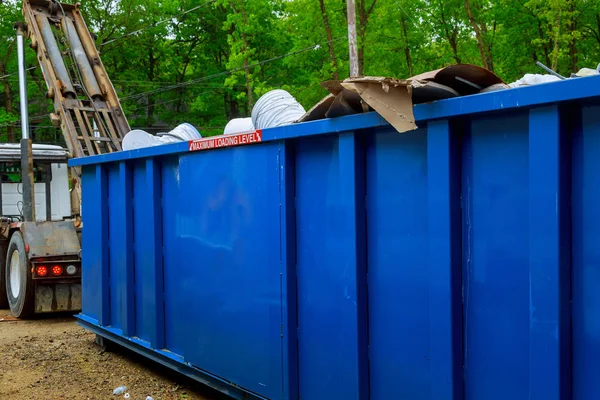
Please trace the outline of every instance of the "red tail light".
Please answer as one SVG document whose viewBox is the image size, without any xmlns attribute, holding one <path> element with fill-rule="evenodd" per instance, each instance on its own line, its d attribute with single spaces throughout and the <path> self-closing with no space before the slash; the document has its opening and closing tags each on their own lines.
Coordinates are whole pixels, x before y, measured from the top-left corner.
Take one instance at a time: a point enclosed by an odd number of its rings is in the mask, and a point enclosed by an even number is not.
<svg viewBox="0 0 600 400">
<path fill-rule="evenodd" d="M 52 269 L 52 273 L 56 276 L 61 275 L 63 271 L 63 268 L 61 266 L 57 265 L 55 265 Z"/>
<path fill-rule="evenodd" d="M 36 274 L 41 277 L 44 277 L 48 275 L 48 268 L 45 266 L 38 266 L 36 269 Z"/>
</svg>

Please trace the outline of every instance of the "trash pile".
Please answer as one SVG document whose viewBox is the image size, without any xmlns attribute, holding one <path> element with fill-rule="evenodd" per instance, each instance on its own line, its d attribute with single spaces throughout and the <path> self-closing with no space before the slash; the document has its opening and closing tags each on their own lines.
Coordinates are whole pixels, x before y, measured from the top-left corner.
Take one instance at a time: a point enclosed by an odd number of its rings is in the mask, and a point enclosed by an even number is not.
<svg viewBox="0 0 600 400">
<path fill-rule="evenodd" d="M 296 122 L 305 114 L 305 110 L 289 92 L 282 90 L 273 90 L 262 96 L 256 103 L 253 109 L 251 118 L 239 118 L 231 120 L 224 129 L 224 135 L 243 133 L 286 125 Z M 203 138 L 198 130 L 188 123 L 183 123 L 170 132 L 153 135 L 142 130 L 133 130 L 124 137 L 122 146 L 123 150 L 130 150 L 184 141 L 194 140 Z"/>
<path fill-rule="evenodd" d="M 351 78 L 341 81 L 327 81 L 320 84 L 330 93 L 307 112 L 289 92 L 280 89 L 271 91 L 259 98 L 251 112 L 251 117 L 231 119 L 224 130 L 224 135 L 240 134 L 302 122 L 312 121 L 368 112 L 375 110 L 399 132 L 417 129 L 413 113 L 413 105 L 456 97 L 503 90 L 558 81 L 566 79 L 600 75 L 600 63 L 596 70 L 583 68 L 568 78 L 562 76 L 538 62 L 538 66 L 546 70 L 548 74 L 527 74 L 517 81 L 507 84 L 499 77 L 487 69 L 469 64 L 458 64 L 417 75 L 407 79 L 399 79 L 383 77 L 369 77 Z M 160 133 L 155 136 L 140 130 L 134 130 L 127 134 L 123 141 L 123 150 L 128 150 L 202 138 L 201 134 L 190 124 L 183 124 L 168 133 Z"/>
<path fill-rule="evenodd" d="M 550 73 L 548 74 L 525 74 L 524 77 L 508 85 L 510 88 L 514 88 L 558 81 L 567 79 L 538 62 L 538 65 Z M 600 63 L 596 69 L 584 68 L 580 69 L 577 73 L 571 74 L 570 78 L 579 78 L 600 75 Z"/>
<path fill-rule="evenodd" d="M 190 124 L 185 123 L 178 126 L 170 132 L 162 133 L 155 135 L 150 134 L 142 130 L 132 130 L 124 137 L 122 145 L 123 150 L 130 150 L 184 141 L 199 139 L 202 137 L 198 130 Z"/>
</svg>

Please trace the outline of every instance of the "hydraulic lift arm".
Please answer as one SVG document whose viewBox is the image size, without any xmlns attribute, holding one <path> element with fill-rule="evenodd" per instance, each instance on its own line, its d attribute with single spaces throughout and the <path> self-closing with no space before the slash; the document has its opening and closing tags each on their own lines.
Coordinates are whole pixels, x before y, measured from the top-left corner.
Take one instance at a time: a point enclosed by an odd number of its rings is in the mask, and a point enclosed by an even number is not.
<svg viewBox="0 0 600 400">
<path fill-rule="evenodd" d="M 131 130 L 124 114 L 117 95 L 104 67 L 92 36 L 88 29 L 79 9 L 79 4 L 72 5 L 59 3 L 53 0 L 23 0 L 23 14 L 27 24 L 32 47 L 36 52 L 48 89 L 47 97 L 53 100 L 55 112 L 51 116 L 52 123 L 60 126 L 70 152 L 76 158 L 85 156 L 109 153 L 121 150 L 122 138 Z"/>
</svg>

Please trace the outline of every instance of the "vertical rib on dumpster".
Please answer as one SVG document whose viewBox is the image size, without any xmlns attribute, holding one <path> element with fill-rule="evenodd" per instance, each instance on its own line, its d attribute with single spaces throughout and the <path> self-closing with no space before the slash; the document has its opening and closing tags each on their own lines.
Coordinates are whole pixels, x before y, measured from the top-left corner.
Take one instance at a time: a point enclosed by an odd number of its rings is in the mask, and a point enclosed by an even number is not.
<svg viewBox="0 0 600 400">
<path fill-rule="evenodd" d="M 100 199 L 100 205 L 97 218 L 100 222 L 99 237 L 96 239 L 101 243 L 97 246 L 103 250 L 98 256 L 98 262 L 101 270 L 100 277 L 101 304 L 99 320 L 99 324 L 103 326 L 109 326 L 111 322 L 110 313 L 110 303 L 109 258 L 109 251 L 108 231 L 109 217 L 108 210 L 109 198 L 107 176 L 105 168 L 101 165 L 96 165 L 96 176 L 97 192 Z"/>
<path fill-rule="evenodd" d="M 135 335 L 134 301 L 133 293 L 134 281 L 133 266 L 132 203 L 132 182 L 131 169 L 127 162 L 121 162 L 111 168 L 109 175 L 110 179 L 109 184 L 111 196 L 110 223 L 110 270 L 111 290 L 110 295 L 111 299 L 112 327 L 122 329 L 124 336 L 131 337 Z"/>
<path fill-rule="evenodd" d="M 581 122 L 573 128 L 572 187 L 573 204 L 572 213 L 572 332 L 573 400 L 600 399 L 600 380 L 597 375 L 600 367 L 600 210 L 600 156 L 600 105 L 582 107 L 580 116 Z"/>
<path fill-rule="evenodd" d="M 298 325 L 297 310 L 297 297 L 296 248 L 295 195 L 294 177 L 295 173 L 294 162 L 294 149 L 291 141 L 281 141 L 279 154 L 280 170 L 280 194 L 281 220 L 280 224 L 281 240 L 282 284 L 281 292 L 282 326 L 282 362 L 283 384 L 283 399 L 295 400 L 299 398 L 298 385 L 298 340 L 297 329 Z"/>
<path fill-rule="evenodd" d="M 529 359 L 529 320 L 529 185 L 528 112 L 472 118 L 465 140 L 462 167 L 463 221 L 464 340 L 465 362 L 465 400 L 486 400 L 527 399 L 529 395 L 530 378 Z"/>
<path fill-rule="evenodd" d="M 360 182 L 363 178 L 356 162 L 356 153 L 362 151 L 351 132 L 342 135 L 311 139 L 297 143 L 296 165 L 298 295 L 298 332 L 300 396 L 304 399 L 341 399 L 350 400 L 363 398 L 366 388 L 366 360 L 362 359 L 364 349 L 359 348 L 363 345 L 366 324 L 364 309 L 363 286 L 365 282 L 365 266 L 360 253 L 365 250 L 365 235 L 361 231 L 360 219 L 364 218 L 364 207 L 360 208 Z"/>
<path fill-rule="evenodd" d="M 431 365 L 430 284 L 428 253 L 428 190 L 427 129 L 423 128 L 416 131 L 399 134 L 393 129 L 388 128 L 377 132 L 368 139 L 366 167 L 367 175 L 368 276 L 370 400 L 407 399 L 431 399 Z"/>
<path fill-rule="evenodd" d="M 558 105 L 530 110 L 529 137 L 529 183 L 530 187 L 529 210 L 529 266 L 530 302 L 529 306 L 530 318 L 530 400 L 557 400 L 566 398 L 570 388 L 570 358 L 566 346 L 570 339 L 564 329 L 570 325 L 568 306 L 570 299 L 569 281 L 565 279 L 564 269 L 569 270 L 570 258 L 570 229 L 564 222 L 564 214 L 569 212 L 568 193 L 564 188 L 565 182 L 564 165 L 568 160 L 563 159 L 565 152 L 562 148 L 562 137 L 567 134 L 561 131 Z"/>
<path fill-rule="evenodd" d="M 448 119 L 428 123 L 427 144 L 428 174 L 429 236 L 428 251 L 430 286 L 430 331 L 431 399 L 440 400 L 462 399 L 462 304 L 460 296 L 461 284 L 461 247 L 460 180 L 460 170 L 456 158 L 458 147 L 455 143 L 460 139 L 451 131 Z"/>
<path fill-rule="evenodd" d="M 150 324 L 153 328 L 150 337 L 151 346 L 156 349 L 161 349 L 165 347 L 164 290 L 163 280 L 164 276 L 163 271 L 163 241 L 162 237 L 163 231 L 161 212 L 162 212 L 162 193 L 160 179 L 160 167 L 157 160 L 149 158 L 146 162 L 146 180 L 148 195 L 148 213 L 146 216 L 148 223 L 147 228 L 149 229 L 148 236 L 150 239 L 147 244 L 147 263 L 146 267 L 150 274 L 150 293 L 149 306 L 154 312 L 152 316 L 153 320 Z"/>
</svg>

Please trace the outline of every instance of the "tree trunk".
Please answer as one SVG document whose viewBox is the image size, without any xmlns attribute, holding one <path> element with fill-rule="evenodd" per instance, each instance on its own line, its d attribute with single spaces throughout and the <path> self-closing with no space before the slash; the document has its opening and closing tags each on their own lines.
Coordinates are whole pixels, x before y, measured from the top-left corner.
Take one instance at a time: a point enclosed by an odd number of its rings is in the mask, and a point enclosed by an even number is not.
<svg viewBox="0 0 600 400">
<path fill-rule="evenodd" d="M 551 64 L 550 53 L 548 45 L 544 40 L 544 35 L 541 23 L 538 18 L 537 22 L 538 26 L 538 32 L 540 39 L 542 42 L 542 49 L 544 53 L 544 57 L 546 65 L 546 66 L 550 66 Z"/>
<path fill-rule="evenodd" d="M 8 77 L 5 76 L 7 72 L 6 67 L 13 48 L 12 42 L 8 48 L 4 58 L 4 61 L 0 61 L 0 75 L 5 77 L 2 80 L 3 84 L 4 98 L 4 106 L 7 114 L 12 114 L 14 110 L 13 107 L 13 99 L 9 82 Z M 15 143 L 16 141 L 15 128 L 11 123 L 7 127 L 7 138 L 9 143 Z"/>
<path fill-rule="evenodd" d="M 457 33 L 453 31 L 452 35 L 448 36 L 448 39 L 453 53 L 453 57 L 454 57 L 456 63 L 460 64 L 461 60 L 458 54 L 458 48 Z"/>
<path fill-rule="evenodd" d="M 444 27 L 444 31 L 449 44 L 450 44 L 455 62 L 460 64 L 461 60 L 458 54 L 458 49 L 457 36 L 458 34 L 457 29 L 454 25 L 451 33 L 448 27 L 449 25 L 445 17 L 443 5 L 440 1 L 440 22 Z"/>
<path fill-rule="evenodd" d="M 478 44 L 479 51 L 483 66 L 489 70 L 493 72 L 493 66 L 491 62 L 491 54 L 487 54 L 489 53 L 486 43 L 486 38 L 483 37 L 487 29 L 482 29 L 479 25 L 471 9 L 470 0 L 465 0 L 465 8 L 471 25 L 475 33 Z"/>
<path fill-rule="evenodd" d="M 369 18 L 372 13 L 375 6 L 377 0 L 374 0 L 367 9 L 366 0 L 359 0 L 358 5 L 358 24 L 357 28 L 358 44 L 358 75 L 363 77 L 364 67 L 364 48 L 368 22 Z"/>
<path fill-rule="evenodd" d="M 408 69 L 409 71 L 409 76 L 413 76 L 414 75 L 413 66 L 410 49 L 407 31 L 407 24 L 405 19 L 401 17 L 400 22 L 400 23 L 403 34 L 405 40 L 405 44 L 404 51 Z"/>
<path fill-rule="evenodd" d="M 3 79 L 4 89 L 5 104 L 5 109 L 8 114 L 13 114 L 13 101 L 12 97 L 11 90 L 8 79 Z M 7 126 L 7 138 L 9 143 L 16 143 L 15 127 L 11 124 Z M 5 75 L 5 68 L 0 68 L 0 75 Z"/>
<path fill-rule="evenodd" d="M 330 56 L 331 63 L 334 70 L 333 77 L 334 80 L 339 80 L 339 75 L 337 59 L 336 58 L 334 45 L 333 41 L 333 37 L 325 5 L 324 0 L 319 0 L 321 11 L 326 33 L 327 37 Z"/>
<path fill-rule="evenodd" d="M 240 116 L 239 107 L 237 102 L 233 96 L 227 90 L 224 94 L 224 99 L 225 111 L 227 120 L 231 120 L 232 119 L 237 118 Z"/>
<path fill-rule="evenodd" d="M 154 123 L 155 102 L 152 93 L 148 96 L 147 119 L 147 124 L 146 122 L 147 127 L 153 127 Z M 154 74 L 155 66 L 157 61 L 154 54 L 153 47 L 149 48 L 149 55 L 148 59 L 149 63 L 148 68 L 148 74 L 147 74 L 149 83 L 154 81 Z"/>
<path fill-rule="evenodd" d="M 243 22 L 243 26 L 241 30 L 241 35 L 243 43 L 244 49 L 244 64 L 245 78 L 246 88 L 248 100 L 248 108 L 251 110 L 253 107 L 253 96 L 250 77 L 249 64 L 249 60 L 248 56 L 249 48 L 245 27 L 247 26 L 247 17 L 245 7 L 245 0 L 241 0 L 241 11 Z"/>
<path fill-rule="evenodd" d="M 574 16 L 576 10 L 575 3 L 574 1 L 570 3 L 569 13 L 572 19 L 569 24 L 570 34 L 571 38 L 570 47 L 570 53 L 571 71 L 574 73 L 578 72 L 577 65 L 578 60 L 577 55 L 577 45 L 576 40 L 573 34 L 577 27 L 577 21 Z"/>
<path fill-rule="evenodd" d="M 597 13 L 596 16 L 597 31 L 598 33 L 597 39 L 599 44 L 600 44 L 600 13 Z"/>
</svg>

